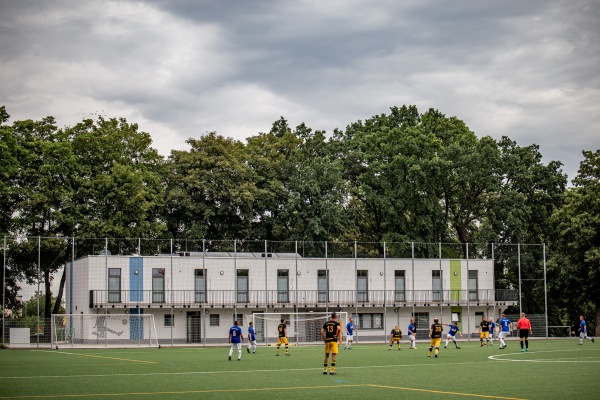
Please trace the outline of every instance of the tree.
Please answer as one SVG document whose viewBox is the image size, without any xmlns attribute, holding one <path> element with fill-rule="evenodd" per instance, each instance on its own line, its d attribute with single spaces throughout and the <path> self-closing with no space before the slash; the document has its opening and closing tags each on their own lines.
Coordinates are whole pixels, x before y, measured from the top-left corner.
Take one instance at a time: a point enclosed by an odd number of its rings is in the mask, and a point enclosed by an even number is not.
<svg viewBox="0 0 600 400">
<path fill-rule="evenodd" d="M 549 264 L 549 283 L 550 289 L 561 296 L 553 297 L 552 302 L 556 313 L 563 317 L 562 323 L 571 325 L 578 320 L 579 315 L 586 315 L 591 331 L 595 328 L 596 336 L 600 335 L 600 305 L 598 301 L 600 297 L 600 150 L 583 152 L 584 159 L 580 164 L 578 174 L 573 180 L 573 187 L 566 191 L 564 205 L 553 213 L 551 222 L 556 229 L 556 236 L 552 243 L 552 254 Z"/>
<path fill-rule="evenodd" d="M 326 142 L 324 131 L 317 131 L 313 133 L 311 129 L 302 124 L 296 128 L 296 136 L 302 139 L 302 143 L 295 149 L 283 163 L 283 187 L 286 198 L 282 204 L 278 214 L 279 225 L 275 233 L 288 240 L 321 241 L 343 238 L 343 234 L 347 225 L 347 216 L 344 205 L 347 191 L 343 175 L 343 166 L 341 160 L 337 159 L 331 150 L 331 142 Z"/>
<path fill-rule="evenodd" d="M 162 176 L 164 172 L 164 160 L 155 149 L 151 147 L 152 142 L 150 134 L 138 131 L 138 125 L 129 123 L 124 119 L 98 117 L 96 121 L 87 119 L 71 128 L 66 129 L 65 133 L 72 144 L 74 156 L 77 162 L 76 181 L 76 209 L 74 217 L 77 221 L 76 235 L 85 237 L 150 238 L 160 237 L 166 230 L 165 222 L 160 218 L 164 207 L 164 190 Z M 123 243 L 121 249 L 125 251 L 135 252 L 130 243 Z"/>
<path fill-rule="evenodd" d="M 245 155 L 244 146 L 241 142 L 220 136 L 213 132 L 205 135 L 198 139 L 190 139 L 186 142 L 191 146 L 191 151 L 172 151 L 168 166 L 167 218 L 169 230 L 174 237 L 222 239 L 230 239 L 250 236 L 252 224 L 255 216 L 253 208 L 257 191 L 254 172 L 249 168 Z"/>
<path fill-rule="evenodd" d="M 74 210 L 74 182 L 76 165 L 71 146 L 65 139 L 64 132 L 57 130 L 53 117 L 47 117 L 39 121 L 27 120 L 13 122 L 12 131 L 17 142 L 17 152 L 20 165 L 16 180 L 17 196 L 12 221 L 13 233 L 24 238 L 12 242 L 9 251 L 9 261 L 11 268 L 20 278 L 30 283 L 39 278 L 44 284 L 46 293 L 44 311 L 47 316 L 58 306 L 52 306 L 50 292 L 52 276 L 69 258 L 69 253 L 65 251 L 65 240 L 60 237 L 72 235 L 75 222 L 73 218 Z"/>
</svg>

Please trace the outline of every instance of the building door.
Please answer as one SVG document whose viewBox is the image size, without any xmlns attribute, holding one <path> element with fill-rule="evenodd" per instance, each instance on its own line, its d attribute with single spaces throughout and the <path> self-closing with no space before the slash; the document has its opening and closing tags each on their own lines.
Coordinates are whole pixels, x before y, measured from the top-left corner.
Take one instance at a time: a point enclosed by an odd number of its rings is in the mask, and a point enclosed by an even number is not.
<svg viewBox="0 0 600 400">
<path fill-rule="evenodd" d="M 201 343 L 202 338 L 201 329 L 202 312 L 198 311 L 188 311 L 186 320 L 187 328 L 187 343 Z"/>
<path fill-rule="evenodd" d="M 317 270 L 318 282 L 318 303 L 328 303 L 328 270 Z"/>
</svg>

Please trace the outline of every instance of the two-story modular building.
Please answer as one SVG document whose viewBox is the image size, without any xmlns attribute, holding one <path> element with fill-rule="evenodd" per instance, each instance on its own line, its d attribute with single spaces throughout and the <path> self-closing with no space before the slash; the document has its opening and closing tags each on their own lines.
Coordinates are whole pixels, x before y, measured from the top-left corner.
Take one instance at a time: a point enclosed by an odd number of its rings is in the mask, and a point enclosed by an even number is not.
<svg viewBox="0 0 600 400">
<path fill-rule="evenodd" d="M 169 255 L 143 256 L 97 255 L 77 259 L 68 267 L 66 291 L 66 311 L 70 314 L 153 314 L 160 343 L 226 343 L 228 331 L 234 320 L 238 320 L 245 326 L 254 313 L 284 313 L 327 311 L 343 311 L 353 316 L 357 331 L 357 341 L 385 341 L 391 329 L 397 324 L 405 332 L 411 316 L 415 318 L 420 338 L 426 338 L 429 326 L 435 316 L 445 323 L 458 321 L 464 334 L 476 333 L 482 315 L 497 317 L 505 307 L 516 304 L 518 297 L 516 290 L 494 290 L 494 260 L 387 258 L 307 258 L 294 253 L 205 252 L 185 252 Z M 261 327 L 257 326 L 258 339 L 264 338 Z"/>
</svg>

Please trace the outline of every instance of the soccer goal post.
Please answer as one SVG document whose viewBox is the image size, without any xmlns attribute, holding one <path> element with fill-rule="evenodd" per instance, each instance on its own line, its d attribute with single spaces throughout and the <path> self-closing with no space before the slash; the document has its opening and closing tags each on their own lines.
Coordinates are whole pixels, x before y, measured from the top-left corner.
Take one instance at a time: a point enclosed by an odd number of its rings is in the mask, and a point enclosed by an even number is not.
<svg viewBox="0 0 600 400">
<path fill-rule="evenodd" d="M 149 314 L 53 314 L 51 320 L 52 348 L 69 347 L 95 348 L 138 347 L 159 347 L 157 337 L 154 316 Z"/>
<path fill-rule="evenodd" d="M 288 342 L 296 345 L 301 344 L 322 343 L 321 334 L 321 330 L 323 326 L 331 317 L 331 312 L 302 312 L 298 313 L 255 313 L 247 318 L 253 322 L 258 342 L 268 345 L 272 345 L 277 344 L 279 334 L 278 327 L 281 323 L 281 319 L 285 319 Z M 348 317 L 347 312 L 336 312 L 337 316 L 337 320 L 340 324 L 342 334 L 339 338 L 339 343 L 342 344 L 346 335 L 345 325 L 348 321 Z"/>
</svg>

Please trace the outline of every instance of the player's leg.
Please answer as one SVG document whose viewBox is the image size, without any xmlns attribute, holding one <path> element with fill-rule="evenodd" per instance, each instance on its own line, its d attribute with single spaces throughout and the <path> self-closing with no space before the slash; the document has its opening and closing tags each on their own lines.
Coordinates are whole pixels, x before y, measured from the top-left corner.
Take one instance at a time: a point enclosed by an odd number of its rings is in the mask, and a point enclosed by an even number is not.
<svg viewBox="0 0 600 400">
<path fill-rule="evenodd" d="M 288 356 L 289 356 L 289 346 L 287 338 L 284 338 L 285 350 L 285 355 Z"/>
<path fill-rule="evenodd" d="M 328 364 L 329 353 L 327 350 L 327 343 L 326 345 L 325 344 L 326 348 L 324 359 L 323 370 L 323 374 L 327 374 Z"/>
<path fill-rule="evenodd" d="M 231 362 L 231 357 L 233 352 L 234 346 L 233 342 L 232 344 L 231 342 L 229 353 L 228 358 Z"/>
<path fill-rule="evenodd" d="M 331 375 L 335 375 L 336 374 L 335 370 L 336 366 L 337 350 L 336 352 L 332 352 L 331 359 L 332 357 L 331 364 L 330 373 Z"/>
<path fill-rule="evenodd" d="M 240 343 L 237 344 L 238 356 L 238 361 L 242 360 L 241 359 L 242 353 L 242 344 Z"/>
<path fill-rule="evenodd" d="M 447 348 L 447 346 L 449 342 L 450 338 L 451 340 L 451 335 L 447 335 L 447 338 L 445 343 L 444 348 Z"/>
</svg>

